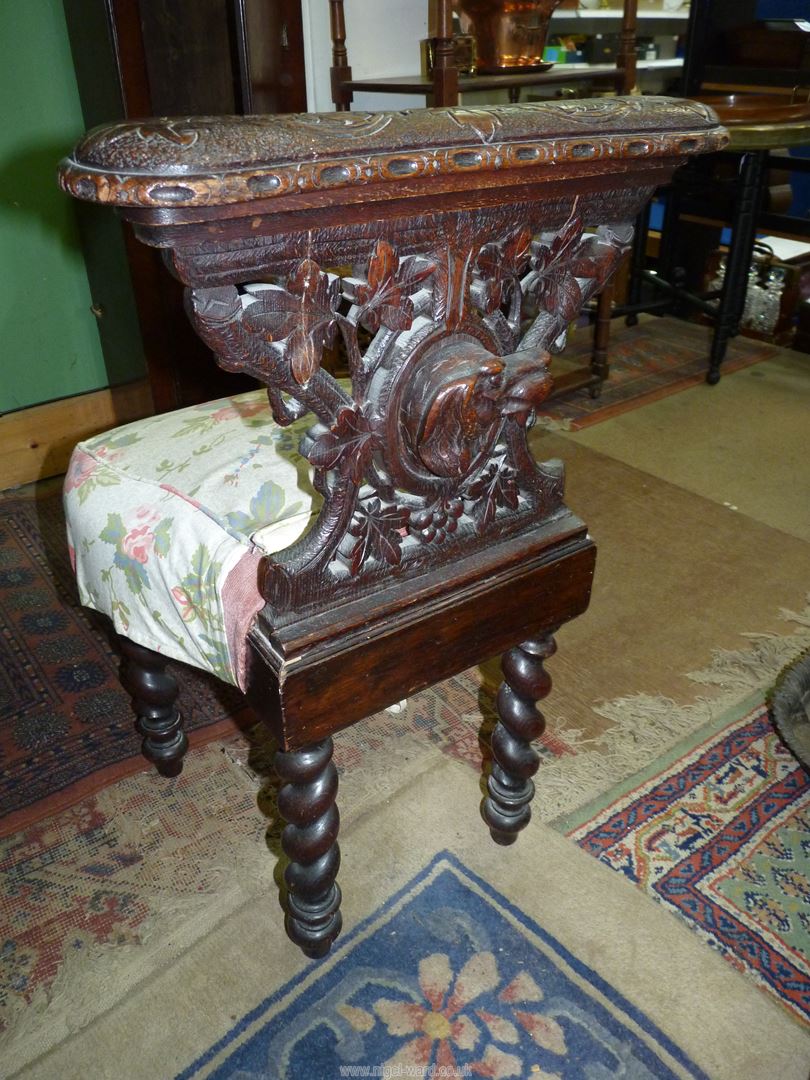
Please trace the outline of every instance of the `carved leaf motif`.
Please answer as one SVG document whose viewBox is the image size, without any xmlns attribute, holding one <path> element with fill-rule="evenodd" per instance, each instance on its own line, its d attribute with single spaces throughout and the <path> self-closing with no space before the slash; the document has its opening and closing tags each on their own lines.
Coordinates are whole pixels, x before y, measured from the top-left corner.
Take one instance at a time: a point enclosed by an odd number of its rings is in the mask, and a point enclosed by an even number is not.
<svg viewBox="0 0 810 1080">
<path fill-rule="evenodd" d="M 589 278 L 597 277 L 600 281 L 605 277 L 605 267 L 612 265 L 611 260 L 597 259 L 585 249 L 586 253 L 577 255 L 567 263 L 567 269 L 573 274 L 578 277 Z"/>
<path fill-rule="evenodd" d="M 498 507 L 506 507 L 515 511 L 518 506 L 518 489 L 513 468 L 504 465 L 501 460 L 490 464 L 483 472 L 466 490 L 465 497 L 473 502 L 472 513 L 478 532 L 484 531 L 494 520 Z"/>
<path fill-rule="evenodd" d="M 549 245 L 538 243 L 532 245 L 533 255 L 532 264 L 535 269 L 542 273 L 553 263 L 572 255 L 582 233 L 582 222 L 580 217 L 573 212 L 565 224 Z"/>
<path fill-rule="evenodd" d="M 200 133 L 191 129 L 179 130 L 172 121 L 164 124 L 153 125 L 143 124 L 136 129 L 136 137 L 148 143 L 166 141 L 171 143 L 182 149 L 187 149 L 195 144 Z"/>
<path fill-rule="evenodd" d="M 409 296 L 417 284 L 429 276 L 434 270 L 433 265 L 413 256 L 399 260 L 390 244 L 381 238 L 377 243 L 369 263 L 366 282 L 344 282 L 349 299 L 361 309 L 359 320 L 372 334 L 383 325 L 393 330 L 400 331 L 410 329 L 413 317 L 413 306 Z"/>
<path fill-rule="evenodd" d="M 525 227 L 516 230 L 503 241 L 490 243 L 483 246 L 477 260 L 478 270 L 482 277 L 490 281 L 488 311 L 492 312 L 502 304 L 504 285 L 519 279 L 525 271 L 532 253 L 531 231 Z"/>
<path fill-rule="evenodd" d="M 484 143 L 491 142 L 495 134 L 501 126 L 501 121 L 495 113 L 484 109 L 480 109 L 455 107 L 447 112 L 450 117 L 460 128 L 468 125 L 473 128 Z"/>
<path fill-rule="evenodd" d="M 313 260 L 305 259 L 289 277 L 286 289 L 266 289 L 258 293 L 258 299 L 245 310 L 245 323 L 249 329 L 264 336 L 269 341 L 287 339 L 286 354 L 291 364 L 292 375 L 299 385 L 306 385 L 319 365 L 323 347 L 334 340 L 337 316 L 336 309 L 340 295 L 339 279 L 331 280 Z"/>
<path fill-rule="evenodd" d="M 482 247 L 478 260 L 478 266 L 484 276 L 491 278 L 513 275 L 521 275 L 525 269 L 531 254 L 531 231 L 525 227 L 516 230 L 502 241 L 487 244 Z"/>
<path fill-rule="evenodd" d="M 435 265 L 432 286 L 432 299 L 433 319 L 438 322 L 446 321 L 452 330 L 462 318 L 469 283 L 468 268 L 475 243 L 475 226 L 469 214 L 461 214 L 444 235 L 444 246 L 439 248 L 434 255 Z"/>
<path fill-rule="evenodd" d="M 350 535 L 357 539 L 350 552 L 350 569 L 353 576 L 359 573 L 362 566 L 369 558 L 395 566 L 401 562 L 402 533 L 407 527 L 409 514 L 407 510 L 396 506 L 383 507 L 379 499 L 374 498 L 364 504 L 359 504 L 349 530 Z"/>
<path fill-rule="evenodd" d="M 577 276 L 592 277 L 596 269 L 591 260 L 578 258 L 583 223 L 577 214 L 573 214 L 549 244 L 533 243 L 531 262 L 536 275 L 533 286 L 539 301 L 549 313 L 558 314 L 570 322 L 580 311 L 583 301 L 582 292 L 576 278 Z"/>
<path fill-rule="evenodd" d="M 583 300 L 581 290 L 575 277 L 568 268 L 564 268 L 549 275 L 546 286 L 541 295 L 545 307 L 551 313 L 557 312 L 568 321 L 574 320 L 582 307 Z"/>
<path fill-rule="evenodd" d="M 339 412 L 334 427 L 316 439 L 307 456 L 315 467 L 331 469 L 337 468 L 341 475 L 352 480 L 356 484 L 361 484 L 368 464 L 375 448 L 379 443 L 379 438 L 372 428 L 371 421 L 358 409 L 342 408 Z"/>
<path fill-rule="evenodd" d="M 433 279 L 433 299 L 432 310 L 434 321 L 441 322 L 445 319 L 447 312 L 450 283 L 450 252 L 446 251 L 437 257 L 436 268 Z"/>
<path fill-rule="evenodd" d="M 570 270 L 575 276 L 583 278 L 594 278 L 603 285 L 618 261 L 628 248 L 632 239 L 633 232 L 632 227 L 624 228 L 615 231 L 609 227 L 600 227 L 598 235 L 581 244 L 574 257 L 568 264 Z"/>
</svg>

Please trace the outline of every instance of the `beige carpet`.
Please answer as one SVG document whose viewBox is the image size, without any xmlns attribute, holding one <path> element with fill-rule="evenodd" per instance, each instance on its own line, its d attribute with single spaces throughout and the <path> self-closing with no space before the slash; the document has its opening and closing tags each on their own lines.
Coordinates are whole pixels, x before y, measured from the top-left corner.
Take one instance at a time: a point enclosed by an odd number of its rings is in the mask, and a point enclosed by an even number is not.
<svg viewBox="0 0 810 1080">
<path fill-rule="evenodd" d="M 717 490 L 697 493 L 679 480 L 677 453 L 658 455 L 660 476 L 650 465 L 657 443 L 682 443 L 683 422 L 676 413 L 658 435 L 628 432 L 614 440 L 624 455 L 598 451 L 584 441 L 606 429 L 704 391 L 701 386 L 574 436 L 536 433 L 541 456 L 566 460 L 569 504 L 587 521 L 600 549 L 591 610 L 559 633 L 560 650 L 549 665 L 556 682 L 546 710 L 549 722 L 582 750 L 540 775 L 539 817 L 586 800 L 616 781 L 616 769 L 630 772 L 699 722 L 682 709 L 671 729 L 635 706 L 643 694 L 669 697 L 686 706 L 707 693 L 721 703 L 750 691 L 750 678 L 767 681 L 810 634 L 808 624 L 786 622 L 779 610 L 800 611 L 807 591 L 810 547 L 788 523 L 794 500 L 786 484 L 773 493 L 774 478 L 750 483 L 764 493 L 746 513 L 725 508 Z M 602 962 L 624 992 L 649 998 L 657 1024 L 668 1011 L 672 1037 L 697 1040 L 683 1044 L 713 1077 L 798 1076 L 796 1034 L 759 994 L 686 932 L 668 938 L 671 921 L 642 897 L 537 824 L 512 852 L 491 847 L 474 810 L 477 779 L 470 769 L 461 777 L 425 738 L 369 759 L 361 775 L 349 773 L 341 795 L 347 926 L 370 910 L 441 848 L 455 850 L 471 867 L 564 939 L 573 932 L 597 970 Z M 112 945 L 101 954 L 76 954 L 59 975 L 51 1001 L 39 1001 L 6 1040 L 3 1068 L 10 1070 L 59 1045 L 27 1070 L 30 1077 L 170 1076 L 235 1016 L 282 983 L 302 963 L 284 939 L 272 875 L 276 860 L 264 849 L 262 820 L 245 799 L 247 778 L 226 769 L 222 776 L 246 808 L 228 823 L 200 894 L 163 894 L 141 940 Z M 182 800 L 165 800 L 161 781 L 142 774 L 105 793 L 120 823 L 121 843 L 143 843 L 146 855 L 142 873 L 163 881 L 154 862 L 178 851 L 174 837 L 187 831 Z M 751 477 L 782 456 L 776 450 L 799 385 L 807 408 L 807 386 L 768 376 L 770 391 L 759 398 L 758 429 L 772 450 L 749 438 L 745 410 L 728 411 L 723 443 L 727 460 Z M 755 659 L 740 673 L 721 663 L 710 691 L 686 675 L 709 664 L 716 649 L 736 650 Z M 214 746 L 191 754 L 190 773 L 211 771 L 223 755 Z M 710 395 L 722 394 L 734 380 L 748 379 L 748 409 L 757 394 L 753 370 L 728 377 Z M 793 1049 L 793 1066 L 758 1055 L 758 1045 Z M 128 817 L 125 808 L 153 797 L 156 811 Z M 641 935 L 625 941 L 619 931 L 629 924 Z M 618 706 L 596 709 L 599 703 L 631 697 Z M 745 632 L 776 635 L 748 641 Z M 764 1027 L 780 1037 L 766 1040 Z"/>
<path fill-rule="evenodd" d="M 478 816 L 479 786 L 473 773 L 456 763 L 434 757 L 432 766 L 351 823 L 343 834 L 345 910 L 348 925 L 355 925 L 419 871 L 437 851 L 449 849 L 470 869 L 488 881 L 647 1014 L 715 1080 L 805 1080 L 810 1037 L 684 927 L 616 875 L 543 826 L 533 825 L 513 849 L 502 849 L 491 843 Z M 257 850 L 256 873 L 263 876 L 266 891 L 191 948 L 154 972 L 150 979 L 88 1029 L 73 1036 L 21 1075 L 39 1080 L 64 1080 L 68 1077 L 150 1080 L 174 1075 L 221 1036 L 242 1016 L 307 964 L 287 942 L 281 929 L 271 865 Z M 352 803 L 351 779 L 342 794 Z"/>
<path fill-rule="evenodd" d="M 706 664 L 714 649 L 737 649 L 745 645 L 744 632 L 786 632 L 778 610 L 799 606 L 810 585 L 810 548 L 805 542 L 724 507 L 580 444 L 579 438 L 544 433 L 535 438 L 535 451 L 545 457 L 560 457 L 566 462 L 568 504 L 588 523 L 598 549 L 592 605 L 585 615 L 562 628 L 558 635 L 559 650 L 550 667 L 555 676 L 554 696 L 548 704 L 554 724 L 585 723 L 594 702 L 642 692 L 691 701 L 699 692 L 685 674 Z M 602 722 L 594 716 L 594 731 Z"/>
<path fill-rule="evenodd" d="M 722 378 L 716 388 L 703 384 L 582 430 L 565 435 L 578 445 L 596 450 L 728 508 L 730 517 L 742 515 L 810 542 L 810 355 L 781 349 L 776 356 Z"/>
</svg>

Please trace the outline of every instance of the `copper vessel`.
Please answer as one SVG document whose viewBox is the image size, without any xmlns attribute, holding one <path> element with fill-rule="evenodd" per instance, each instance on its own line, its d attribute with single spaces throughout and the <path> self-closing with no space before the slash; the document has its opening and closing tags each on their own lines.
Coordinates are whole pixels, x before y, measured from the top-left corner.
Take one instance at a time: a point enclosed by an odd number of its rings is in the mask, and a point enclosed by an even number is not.
<svg viewBox="0 0 810 1080">
<path fill-rule="evenodd" d="M 552 66 L 543 61 L 543 51 L 547 36 L 550 16 L 562 0 L 456 0 L 463 32 L 473 34 L 476 39 L 479 73 L 502 73 L 542 68 Z"/>
</svg>

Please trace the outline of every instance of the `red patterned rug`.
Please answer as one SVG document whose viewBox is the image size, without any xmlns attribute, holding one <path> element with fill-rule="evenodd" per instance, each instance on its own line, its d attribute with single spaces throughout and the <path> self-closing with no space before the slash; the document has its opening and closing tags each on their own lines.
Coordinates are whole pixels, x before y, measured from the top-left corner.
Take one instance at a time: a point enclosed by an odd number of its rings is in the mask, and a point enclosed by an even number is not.
<svg viewBox="0 0 810 1080">
<path fill-rule="evenodd" d="M 72 804 L 106 785 L 143 767 L 129 699 L 117 680 L 118 658 L 110 644 L 101 619 L 79 606 L 67 553 L 59 484 L 40 484 L 38 494 L 0 494 L 0 746 L 3 755 L 0 773 L 0 835 L 6 835 Z M 234 722 L 246 712 L 238 694 L 190 669 L 178 670 L 186 724 L 192 745 L 233 729 Z"/>
<path fill-rule="evenodd" d="M 671 318 L 646 318 L 636 327 L 628 328 L 617 320 L 612 324 L 609 351 L 610 373 L 598 399 L 591 398 L 587 389 L 582 389 L 550 402 L 540 414 L 565 423 L 576 431 L 704 382 L 710 343 L 709 328 Z M 778 354 L 777 347 L 739 335 L 730 342 L 721 372 L 727 375 Z M 592 332 L 588 327 L 576 331 L 570 345 L 560 357 L 553 360 L 552 373 L 588 365 L 590 355 Z"/>
<path fill-rule="evenodd" d="M 665 907 L 682 917 L 707 941 L 805 1023 L 810 1024 L 810 776 L 778 738 L 761 701 L 752 708 L 750 702 L 708 735 L 705 728 L 685 751 L 683 746 L 605 796 L 598 807 L 590 805 L 556 825 L 587 852 L 628 878 Z"/>
</svg>

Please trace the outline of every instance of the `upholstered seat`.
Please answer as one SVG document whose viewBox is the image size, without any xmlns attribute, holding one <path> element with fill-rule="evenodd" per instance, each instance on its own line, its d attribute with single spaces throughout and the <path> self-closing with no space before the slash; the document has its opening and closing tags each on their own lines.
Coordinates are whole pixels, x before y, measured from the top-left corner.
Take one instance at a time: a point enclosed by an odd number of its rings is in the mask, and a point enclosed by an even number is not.
<svg viewBox="0 0 810 1080">
<path fill-rule="evenodd" d="M 311 467 L 297 450 L 301 436 L 313 420 L 307 417 L 283 429 L 273 419 L 265 389 L 137 421 L 81 443 L 75 448 L 65 482 L 65 503 L 69 542 L 82 603 L 110 617 L 117 632 L 166 656 L 208 671 L 244 688 L 246 633 L 263 602 L 257 580 L 261 556 L 282 550 L 304 533 L 322 501 L 312 486 Z"/>
</svg>

